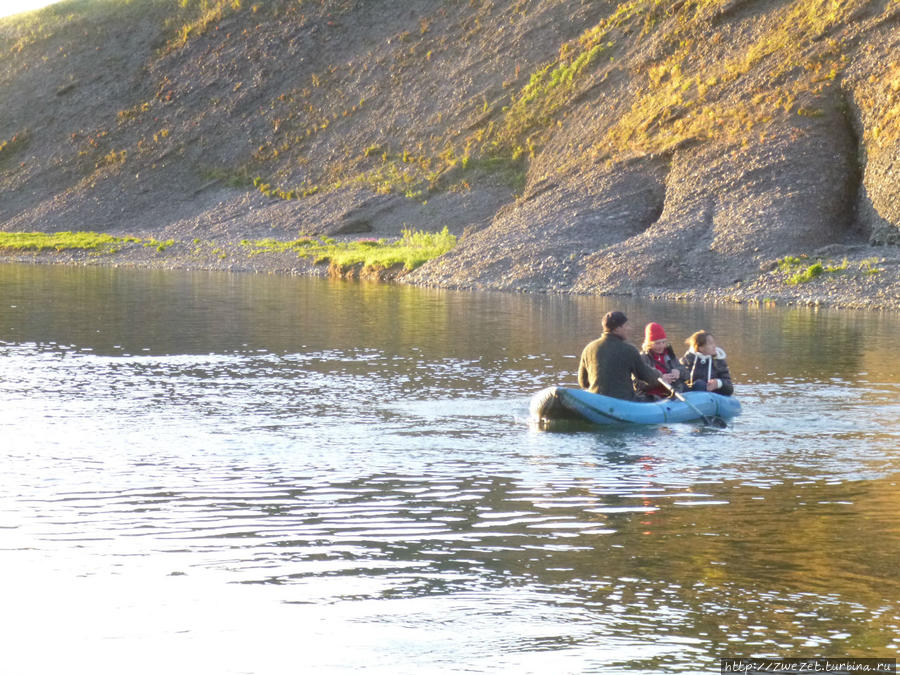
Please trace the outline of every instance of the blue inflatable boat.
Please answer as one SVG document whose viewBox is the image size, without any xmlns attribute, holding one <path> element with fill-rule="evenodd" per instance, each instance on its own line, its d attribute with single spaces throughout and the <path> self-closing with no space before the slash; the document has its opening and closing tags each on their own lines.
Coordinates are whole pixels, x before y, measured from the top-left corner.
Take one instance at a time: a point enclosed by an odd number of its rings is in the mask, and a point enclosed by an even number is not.
<svg viewBox="0 0 900 675">
<path fill-rule="evenodd" d="M 673 398 L 654 402 L 637 402 L 613 398 L 575 388 L 551 387 L 538 392 L 531 398 L 530 413 L 533 420 L 546 426 L 555 422 L 578 421 L 602 425 L 645 424 L 660 424 L 701 420 L 703 415 L 708 417 L 729 418 L 740 414 L 741 406 L 738 400 L 732 397 L 708 392 L 686 392 L 682 395 L 695 407 Z"/>
</svg>

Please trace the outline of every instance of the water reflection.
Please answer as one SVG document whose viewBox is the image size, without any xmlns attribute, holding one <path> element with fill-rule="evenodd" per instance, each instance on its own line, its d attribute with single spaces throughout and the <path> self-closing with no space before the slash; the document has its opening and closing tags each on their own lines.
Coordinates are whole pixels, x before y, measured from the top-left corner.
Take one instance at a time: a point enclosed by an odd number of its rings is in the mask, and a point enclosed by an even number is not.
<svg viewBox="0 0 900 675">
<path fill-rule="evenodd" d="M 636 321 L 658 320 L 675 336 L 706 326 L 722 336 L 746 411 L 727 431 L 708 432 L 694 425 L 542 434 L 525 424 L 530 393 L 573 376 L 576 356 L 612 300 L 453 293 L 268 277 L 0 267 L 0 421 L 5 471 L 0 476 L 0 546 L 8 620 L 4 626 L 13 672 L 28 672 L 29 657 L 48 633 L 68 635 L 71 649 L 106 653 L 93 672 L 122 672 L 105 646 L 169 653 L 187 639 L 221 655 L 193 664 L 194 672 L 281 673 L 302 639 L 303 667 L 315 673 L 365 667 L 376 672 L 489 672 L 708 671 L 722 655 L 884 656 L 900 649 L 900 529 L 896 527 L 900 397 L 892 359 L 884 359 L 900 321 L 889 316 L 616 302 Z M 166 666 L 152 656 L 130 672 L 160 672 Z"/>
<path fill-rule="evenodd" d="M 512 359 L 530 373 L 535 362 L 547 362 L 572 378 L 582 346 L 599 332 L 599 318 L 612 306 L 624 308 L 638 327 L 653 319 L 663 323 L 680 353 L 683 338 L 701 327 L 713 330 L 728 353 L 732 368 L 746 382 L 821 382 L 848 374 L 867 382 L 896 382 L 900 377 L 900 364 L 883 358 L 898 320 L 894 315 L 724 306 L 681 305 L 610 298 L 538 296 L 492 293 L 473 294 L 372 284 L 348 284 L 286 277 L 86 268 L 58 268 L 0 265 L 0 290 L 3 300 L 0 340 L 91 352 L 102 355 L 231 353 L 252 350 L 279 354 L 334 349 L 381 349 L 386 345 L 399 354 L 415 350 L 420 359 L 469 359 L 486 365 Z"/>
</svg>

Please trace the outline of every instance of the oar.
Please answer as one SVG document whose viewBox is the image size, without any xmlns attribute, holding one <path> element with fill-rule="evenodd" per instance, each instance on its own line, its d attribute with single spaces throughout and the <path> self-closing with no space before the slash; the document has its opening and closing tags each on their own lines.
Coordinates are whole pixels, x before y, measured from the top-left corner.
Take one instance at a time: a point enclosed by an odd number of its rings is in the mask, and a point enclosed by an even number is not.
<svg viewBox="0 0 900 675">
<path fill-rule="evenodd" d="M 674 388 L 668 383 L 661 379 L 659 379 L 660 384 L 670 391 L 677 399 L 686 404 L 698 414 L 702 419 L 705 425 L 722 429 L 727 428 L 727 424 L 724 419 L 718 416 L 708 417 L 702 411 L 689 401 L 680 393 L 674 390 Z"/>
</svg>

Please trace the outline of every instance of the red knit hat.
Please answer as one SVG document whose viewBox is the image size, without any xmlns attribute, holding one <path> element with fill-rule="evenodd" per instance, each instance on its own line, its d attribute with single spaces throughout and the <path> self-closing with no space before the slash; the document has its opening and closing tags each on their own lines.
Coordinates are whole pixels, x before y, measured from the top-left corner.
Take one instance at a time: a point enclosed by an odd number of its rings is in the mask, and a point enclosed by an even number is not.
<svg viewBox="0 0 900 675">
<path fill-rule="evenodd" d="M 646 325 L 645 330 L 645 342 L 649 343 L 661 340 L 667 339 L 666 333 L 660 324 L 651 322 Z"/>
</svg>

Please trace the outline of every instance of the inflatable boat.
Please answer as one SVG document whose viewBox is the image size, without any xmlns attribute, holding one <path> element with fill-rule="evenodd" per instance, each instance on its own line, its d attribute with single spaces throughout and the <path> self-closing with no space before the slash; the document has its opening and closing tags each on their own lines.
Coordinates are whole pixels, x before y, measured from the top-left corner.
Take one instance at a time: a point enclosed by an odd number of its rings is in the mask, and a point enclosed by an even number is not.
<svg viewBox="0 0 900 675">
<path fill-rule="evenodd" d="M 708 392 L 686 392 L 682 395 L 693 407 L 674 398 L 653 402 L 637 402 L 613 398 L 574 388 L 550 387 L 533 395 L 530 404 L 531 419 L 544 426 L 566 421 L 585 422 L 602 425 L 645 424 L 657 424 L 696 421 L 706 417 L 731 418 L 741 413 L 741 406 L 738 400 L 732 397 Z"/>
</svg>

